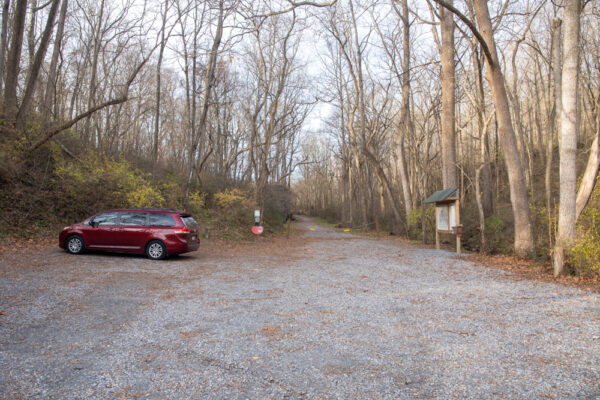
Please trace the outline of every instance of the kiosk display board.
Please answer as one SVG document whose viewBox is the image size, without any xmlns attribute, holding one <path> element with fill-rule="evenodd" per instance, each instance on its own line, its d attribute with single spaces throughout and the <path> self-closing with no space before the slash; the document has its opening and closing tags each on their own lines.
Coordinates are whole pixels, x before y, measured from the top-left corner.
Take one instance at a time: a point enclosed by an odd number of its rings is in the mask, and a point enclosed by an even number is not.
<svg viewBox="0 0 600 400">
<path fill-rule="evenodd" d="M 451 232 L 452 228 L 456 226 L 456 207 L 455 203 L 447 203 L 443 204 L 436 204 L 436 219 L 437 223 L 436 226 L 438 231 L 447 232 Z"/>
</svg>

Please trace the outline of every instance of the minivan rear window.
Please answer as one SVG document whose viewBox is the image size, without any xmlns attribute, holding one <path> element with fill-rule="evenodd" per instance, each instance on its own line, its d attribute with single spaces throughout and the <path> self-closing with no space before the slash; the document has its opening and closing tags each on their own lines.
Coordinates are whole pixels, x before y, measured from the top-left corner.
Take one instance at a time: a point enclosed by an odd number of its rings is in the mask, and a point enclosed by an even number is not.
<svg viewBox="0 0 600 400">
<path fill-rule="evenodd" d="M 186 227 L 192 229 L 196 229 L 198 228 L 198 224 L 194 219 L 193 217 L 189 216 L 181 216 L 181 218 L 183 222 Z"/>
<path fill-rule="evenodd" d="M 150 226 L 159 227 L 174 227 L 175 225 L 175 221 L 172 215 L 168 214 L 153 213 L 149 213 L 149 224 Z"/>
</svg>

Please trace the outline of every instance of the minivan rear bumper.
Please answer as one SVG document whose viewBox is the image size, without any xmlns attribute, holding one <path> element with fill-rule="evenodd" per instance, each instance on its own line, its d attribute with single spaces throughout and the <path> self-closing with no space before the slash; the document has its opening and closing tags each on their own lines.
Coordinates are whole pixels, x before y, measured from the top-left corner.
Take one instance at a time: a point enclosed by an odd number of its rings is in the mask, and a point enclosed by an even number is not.
<svg viewBox="0 0 600 400">
<path fill-rule="evenodd" d="M 180 237 L 182 238 L 178 238 L 165 241 L 165 246 L 166 244 L 168 254 L 172 255 L 179 254 L 196 251 L 199 247 L 199 239 L 193 242 L 187 242 L 186 238 Z"/>
</svg>

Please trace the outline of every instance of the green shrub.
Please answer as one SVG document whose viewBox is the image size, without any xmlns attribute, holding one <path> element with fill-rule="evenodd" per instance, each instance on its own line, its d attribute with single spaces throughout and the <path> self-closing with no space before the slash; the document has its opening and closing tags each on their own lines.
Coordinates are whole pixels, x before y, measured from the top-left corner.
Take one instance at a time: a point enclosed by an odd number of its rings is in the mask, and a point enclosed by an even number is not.
<svg viewBox="0 0 600 400">
<path fill-rule="evenodd" d="M 579 276 L 586 275 L 600 275 L 600 209 L 595 206 L 595 202 L 590 202 L 580 217 L 577 225 L 576 238 L 575 244 L 567 251 L 567 265 L 572 268 L 573 272 Z"/>
<path fill-rule="evenodd" d="M 127 160 L 117 160 L 91 152 L 84 155 L 82 161 L 74 160 L 67 161 L 54 151 L 55 171 L 55 179 L 62 189 L 64 197 L 70 203 L 79 202 L 88 211 L 82 213 L 85 214 L 107 208 L 131 206 L 129 207 L 162 207 L 165 203 L 165 199 L 160 189 L 152 184 L 150 175 L 135 168 Z"/>
<path fill-rule="evenodd" d="M 600 274 L 600 236 L 593 232 L 585 232 L 578 237 L 574 246 L 571 247 L 567 253 L 567 264 L 572 267 L 575 273 L 580 276 L 585 275 L 589 276 L 596 274 Z"/>
<path fill-rule="evenodd" d="M 198 215 L 204 212 L 206 205 L 206 200 L 207 194 L 199 192 L 194 192 L 190 194 L 189 201 L 189 211 L 194 214 Z"/>
<path fill-rule="evenodd" d="M 165 199 L 159 191 L 151 186 L 145 185 L 146 186 L 138 187 L 134 188 L 133 191 L 127 193 L 126 196 L 128 204 L 131 207 L 137 208 L 140 207 L 160 207 L 164 206 Z"/>
<path fill-rule="evenodd" d="M 512 230 L 507 228 L 507 221 L 499 215 L 492 215 L 485 219 L 485 230 L 487 251 L 492 254 L 509 254 L 512 250 Z"/>
<path fill-rule="evenodd" d="M 224 209 L 231 208 L 235 206 L 247 206 L 250 200 L 249 193 L 237 188 L 232 189 L 225 189 L 224 191 L 216 193 L 214 196 L 214 200 L 217 207 Z"/>
<path fill-rule="evenodd" d="M 419 207 L 412 210 L 408 217 L 408 229 L 410 238 L 420 240 L 422 237 L 422 212 L 423 208 Z M 425 226 L 427 237 L 427 241 L 430 243 L 435 241 L 436 224 L 435 207 L 433 206 L 425 206 Z"/>
<path fill-rule="evenodd" d="M 184 196 L 184 191 L 185 185 L 182 179 L 180 179 L 180 176 L 175 174 L 168 174 L 159 185 L 161 194 L 164 199 L 165 207 L 176 209 L 182 209 L 182 200 Z"/>
</svg>

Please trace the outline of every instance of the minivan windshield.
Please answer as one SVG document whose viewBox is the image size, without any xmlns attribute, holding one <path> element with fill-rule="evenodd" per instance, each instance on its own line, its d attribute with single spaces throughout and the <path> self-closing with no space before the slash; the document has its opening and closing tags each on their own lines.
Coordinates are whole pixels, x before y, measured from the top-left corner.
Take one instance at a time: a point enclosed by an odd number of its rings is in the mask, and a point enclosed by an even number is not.
<svg viewBox="0 0 600 400">
<path fill-rule="evenodd" d="M 181 216 L 181 218 L 183 222 L 186 227 L 192 229 L 196 229 L 198 228 L 198 224 L 194 219 L 192 216 Z"/>
</svg>

